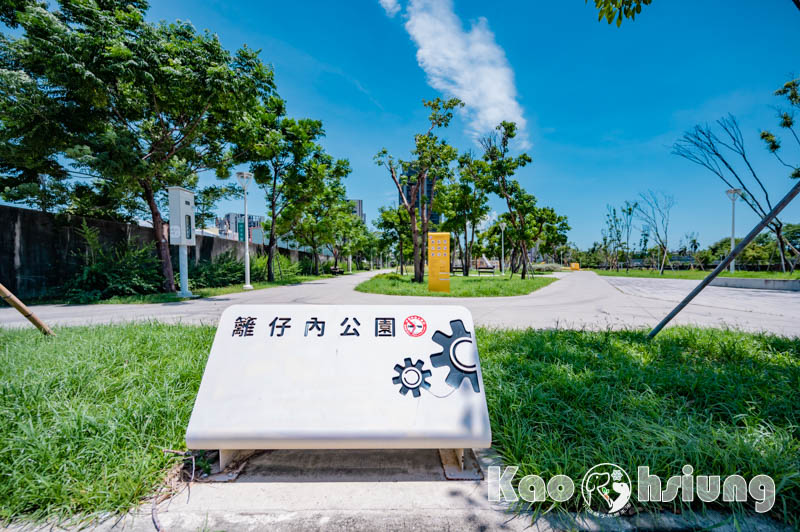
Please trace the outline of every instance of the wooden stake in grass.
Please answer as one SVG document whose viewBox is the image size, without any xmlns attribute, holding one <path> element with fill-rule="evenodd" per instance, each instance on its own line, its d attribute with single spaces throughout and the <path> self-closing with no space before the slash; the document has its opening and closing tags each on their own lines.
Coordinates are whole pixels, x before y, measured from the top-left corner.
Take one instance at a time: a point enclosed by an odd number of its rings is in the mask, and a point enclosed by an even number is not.
<svg viewBox="0 0 800 532">
<path fill-rule="evenodd" d="M 54 332 L 43 322 L 23 303 L 3 285 L 0 282 L 0 296 L 8 303 L 16 309 L 45 335 L 55 336 Z"/>
</svg>

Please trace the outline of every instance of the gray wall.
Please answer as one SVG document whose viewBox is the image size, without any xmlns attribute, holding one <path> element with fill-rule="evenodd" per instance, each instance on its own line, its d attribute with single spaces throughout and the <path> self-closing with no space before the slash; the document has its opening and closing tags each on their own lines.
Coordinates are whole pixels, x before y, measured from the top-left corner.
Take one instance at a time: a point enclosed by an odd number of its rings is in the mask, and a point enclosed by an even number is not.
<svg viewBox="0 0 800 532">
<path fill-rule="evenodd" d="M 33 210 L 0 205 L 0 282 L 23 300 L 45 296 L 50 289 L 58 287 L 73 276 L 80 267 L 82 254 L 86 246 L 76 230 L 81 226 L 83 217 L 66 215 L 55 215 Z M 99 229 L 101 242 L 110 246 L 127 239 L 144 242 L 153 241 L 153 229 L 105 220 L 86 219 L 88 226 Z M 190 261 L 211 259 L 230 250 L 234 251 L 240 258 L 244 256 L 244 243 L 216 237 L 198 235 L 196 248 L 190 248 Z M 250 254 L 266 254 L 266 246 L 250 244 Z M 298 251 L 280 249 L 280 253 L 291 256 L 292 260 L 299 260 Z M 177 272 L 177 248 L 172 245 L 173 265 Z"/>
</svg>

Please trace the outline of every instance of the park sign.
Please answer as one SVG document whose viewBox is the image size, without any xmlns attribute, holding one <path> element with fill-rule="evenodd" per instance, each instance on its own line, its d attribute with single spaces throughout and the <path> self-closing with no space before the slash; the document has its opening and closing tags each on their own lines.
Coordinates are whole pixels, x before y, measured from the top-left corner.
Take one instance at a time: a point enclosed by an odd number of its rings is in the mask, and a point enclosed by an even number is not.
<svg viewBox="0 0 800 532">
<path fill-rule="evenodd" d="M 233 305 L 222 314 L 188 426 L 186 440 L 188 449 L 219 449 L 223 466 L 237 450 L 270 449 L 367 449 L 406 448 L 457 449 L 490 447 L 491 432 L 471 313 L 461 306 L 328 305 Z"/>
<path fill-rule="evenodd" d="M 444 232 L 430 232 L 428 235 L 428 245 L 429 291 L 446 292 L 450 292 L 450 233 Z"/>
</svg>

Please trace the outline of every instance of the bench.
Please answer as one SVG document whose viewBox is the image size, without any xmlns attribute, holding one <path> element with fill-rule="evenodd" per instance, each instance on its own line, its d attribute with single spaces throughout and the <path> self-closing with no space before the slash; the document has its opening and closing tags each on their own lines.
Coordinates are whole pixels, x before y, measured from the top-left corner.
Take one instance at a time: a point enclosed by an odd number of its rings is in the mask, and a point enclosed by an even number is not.
<svg viewBox="0 0 800 532">
<path fill-rule="evenodd" d="M 490 273 L 495 276 L 495 271 L 496 271 L 494 267 L 479 267 L 475 269 L 477 269 L 479 276 L 480 276 L 482 272 L 485 273 Z"/>
<path fill-rule="evenodd" d="M 331 274 L 336 275 L 342 275 L 344 274 L 344 270 L 341 268 L 331 268 L 330 270 Z"/>
</svg>

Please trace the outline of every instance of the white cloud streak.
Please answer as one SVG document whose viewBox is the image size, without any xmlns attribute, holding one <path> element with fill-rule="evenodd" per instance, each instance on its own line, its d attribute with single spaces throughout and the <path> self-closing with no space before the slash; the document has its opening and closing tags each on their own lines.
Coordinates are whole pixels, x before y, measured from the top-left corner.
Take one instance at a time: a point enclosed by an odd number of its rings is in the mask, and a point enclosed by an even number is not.
<svg viewBox="0 0 800 532">
<path fill-rule="evenodd" d="M 481 16 L 466 32 L 460 19 L 454 12 L 452 0 L 411 0 L 407 9 L 407 19 L 405 27 L 417 48 L 417 61 L 426 74 L 430 85 L 449 96 L 457 97 L 464 102 L 469 125 L 469 133 L 476 138 L 492 130 L 503 120 L 516 122 L 518 126 L 518 146 L 524 150 L 530 147 L 523 110 L 518 102 L 513 71 L 509 64 L 504 51 L 496 42 L 486 19 Z M 396 5 L 397 0 L 380 0 L 386 10 L 385 3 Z"/>
<path fill-rule="evenodd" d="M 398 0 L 379 0 L 380 4 L 386 12 L 389 17 L 393 17 L 400 11 L 401 7 Z"/>
</svg>

